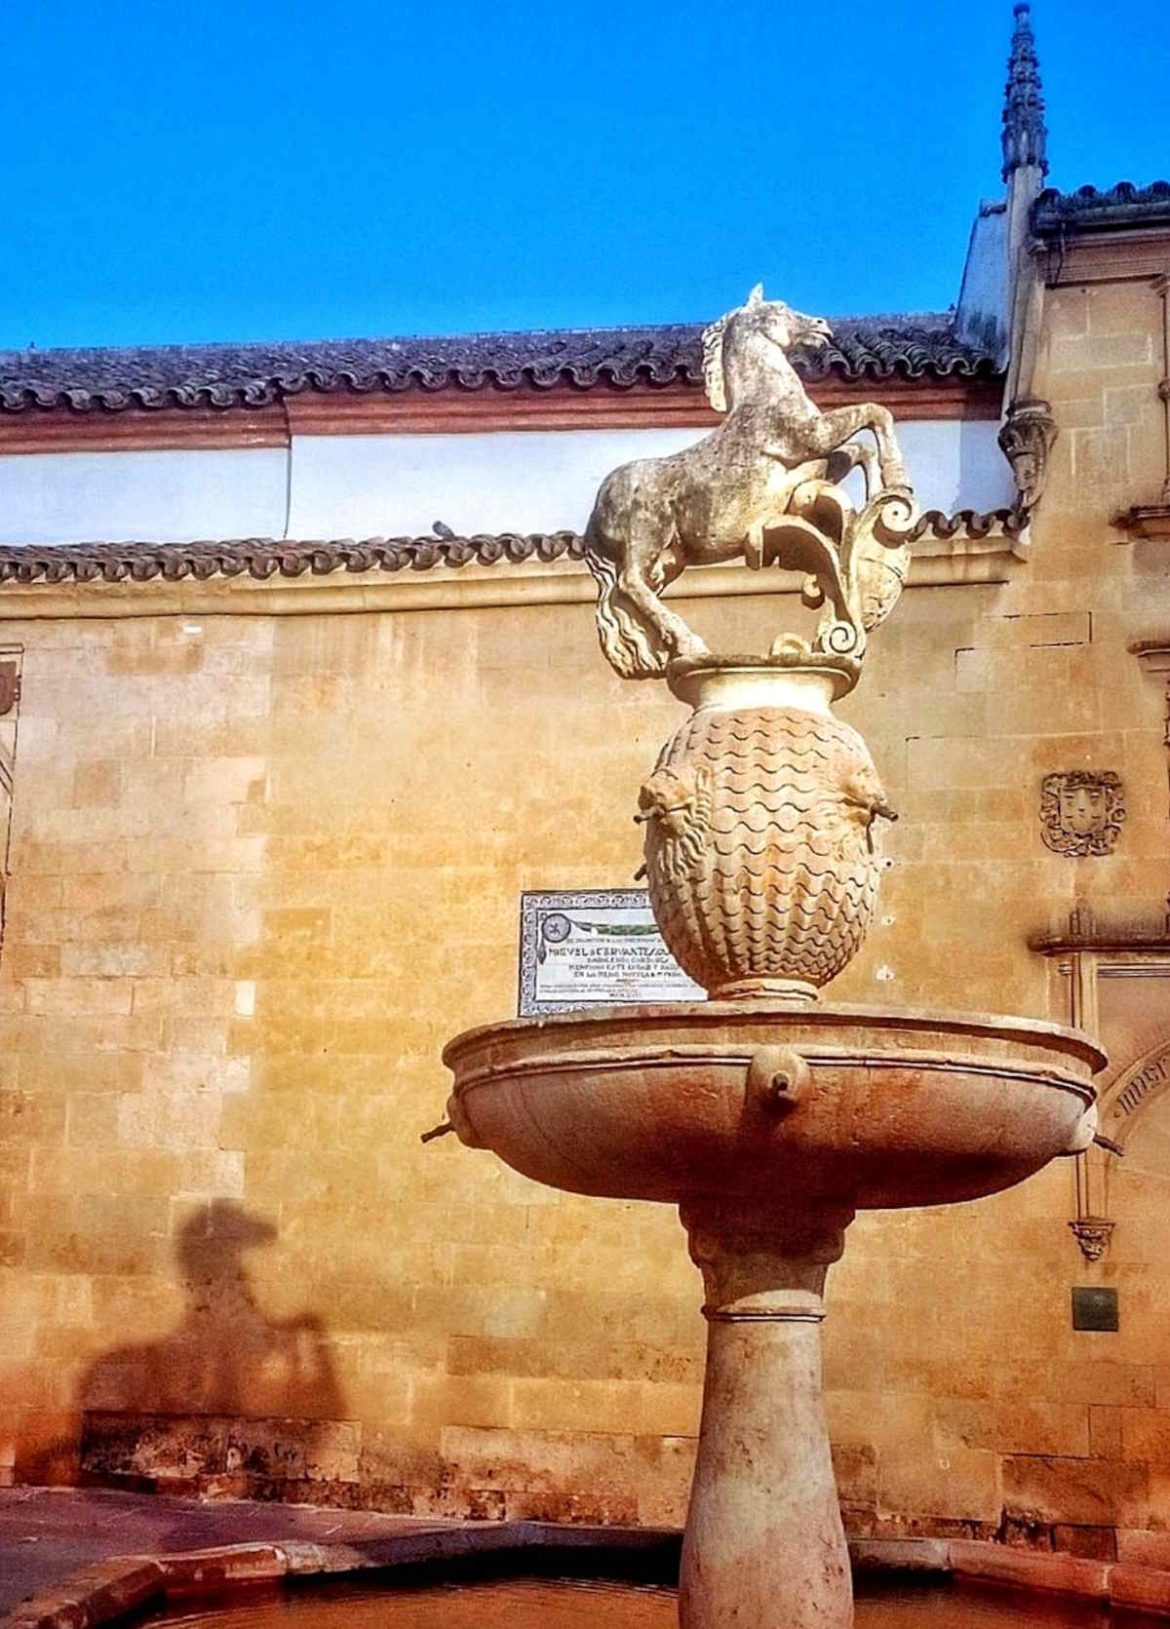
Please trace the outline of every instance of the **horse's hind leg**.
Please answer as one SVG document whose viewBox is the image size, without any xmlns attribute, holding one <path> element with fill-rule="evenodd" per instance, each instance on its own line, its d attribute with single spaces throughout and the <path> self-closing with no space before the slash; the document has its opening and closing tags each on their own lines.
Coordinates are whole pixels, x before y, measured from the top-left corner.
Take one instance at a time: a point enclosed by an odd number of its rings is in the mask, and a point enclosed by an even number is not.
<svg viewBox="0 0 1170 1629">
<path fill-rule="evenodd" d="M 656 639 L 664 667 L 671 657 L 687 657 L 707 654 L 707 646 L 678 614 L 663 604 L 649 580 L 649 572 L 660 558 L 662 551 L 660 543 L 648 548 L 633 531 L 630 536 L 627 551 L 618 575 L 618 591 L 634 613 L 643 621 Z"/>
</svg>

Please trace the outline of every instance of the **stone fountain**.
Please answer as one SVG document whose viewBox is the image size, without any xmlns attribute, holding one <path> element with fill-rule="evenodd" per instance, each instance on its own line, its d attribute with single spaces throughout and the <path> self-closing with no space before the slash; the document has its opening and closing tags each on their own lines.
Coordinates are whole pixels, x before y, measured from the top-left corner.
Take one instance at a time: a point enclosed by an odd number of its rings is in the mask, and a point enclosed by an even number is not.
<svg viewBox="0 0 1170 1629">
<path fill-rule="evenodd" d="M 825 1278 L 857 1209 L 935 1205 L 987 1196 L 1086 1146 L 1095 1133 L 1093 1074 L 1106 1060 L 1081 1033 L 1025 1019 L 830 1005 L 818 993 L 857 953 L 876 908 L 883 823 L 894 818 L 864 740 L 831 709 L 859 680 L 868 635 L 893 609 L 906 577 L 917 512 L 888 411 L 870 403 L 821 414 L 806 394 L 787 353 L 828 340 L 828 326 L 756 291 L 703 336 L 709 397 L 727 416 L 708 438 L 677 455 L 625 465 L 603 483 L 586 534 L 587 558 L 599 585 L 598 628 L 604 653 L 623 677 L 662 678 L 692 713 L 661 753 L 638 798 L 649 890 L 659 929 L 678 962 L 709 994 L 706 1003 L 598 1009 L 568 1016 L 508 1021 L 459 1035 L 443 1052 L 455 1079 L 449 1119 L 465 1145 L 489 1149 L 528 1178 L 576 1193 L 677 1204 L 703 1281 L 709 1330 L 701 1432 L 682 1558 L 680 1618 L 683 1629 L 844 1629 L 853 1621 L 851 1580 L 823 1410 L 820 1343 Z M 689 565 L 737 558 L 802 574 L 804 603 L 821 614 L 812 640 L 782 634 L 766 655 L 712 653 L 659 595 Z M 857 465 L 865 495 L 855 503 L 841 483 Z"/>
</svg>

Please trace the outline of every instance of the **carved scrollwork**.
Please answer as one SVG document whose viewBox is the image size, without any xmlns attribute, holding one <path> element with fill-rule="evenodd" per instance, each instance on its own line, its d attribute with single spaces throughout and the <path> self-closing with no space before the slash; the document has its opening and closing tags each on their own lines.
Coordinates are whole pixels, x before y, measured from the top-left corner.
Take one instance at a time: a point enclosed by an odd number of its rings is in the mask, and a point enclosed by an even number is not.
<svg viewBox="0 0 1170 1629">
<path fill-rule="evenodd" d="M 761 525 L 760 564 L 806 572 L 801 601 L 809 608 L 824 610 L 810 653 L 863 658 L 869 633 L 891 613 L 902 591 L 909 569 L 911 540 L 919 514 L 909 493 L 880 491 L 858 513 L 842 490 L 822 481 L 806 481 L 793 493 L 787 513 Z"/>
</svg>

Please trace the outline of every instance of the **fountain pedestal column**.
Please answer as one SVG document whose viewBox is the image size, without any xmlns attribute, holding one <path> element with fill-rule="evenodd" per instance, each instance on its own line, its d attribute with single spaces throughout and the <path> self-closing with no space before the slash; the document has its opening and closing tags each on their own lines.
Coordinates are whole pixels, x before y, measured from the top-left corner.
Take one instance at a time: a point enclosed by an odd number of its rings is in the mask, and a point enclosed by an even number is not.
<svg viewBox="0 0 1170 1629">
<path fill-rule="evenodd" d="M 824 1283 L 828 1267 L 840 1257 L 852 1211 L 824 1209 L 792 1217 L 746 1216 L 725 1205 L 683 1205 L 692 1258 L 703 1271 L 708 1338 L 700 1441 L 682 1555 L 680 1629 L 847 1629 L 853 1620 L 850 1566 L 836 1490 L 823 1404 L 821 1345 Z"/>
</svg>

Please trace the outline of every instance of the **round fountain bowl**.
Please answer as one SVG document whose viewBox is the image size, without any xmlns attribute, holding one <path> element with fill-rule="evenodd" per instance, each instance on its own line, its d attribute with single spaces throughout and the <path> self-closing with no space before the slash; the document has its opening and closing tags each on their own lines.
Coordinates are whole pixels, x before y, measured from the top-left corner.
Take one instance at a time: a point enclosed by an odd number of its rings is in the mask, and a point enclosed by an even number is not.
<svg viewBox="0 0 1170 1629">
<path fill-rule="evenodd" d="M 520 1173 L 549 1186 L 589 1195 L 680 1203 L 732 1197 L 762 1214 L 798 1201 L 831 1198 L 858 1209 L 920 1206 L 968 1200 L 1008 1188 L 1062 1154 L 1083 1149 L 1096 1127 L 1092 1075 L 1106 1064 L 1105 1054 L 1081 1032 L 1018 1018 L 825 1005 L 801 1010 L 764 1000 L 612 1008 L 550 1018 L 520 1019 L 472 1030 L 453 1039 L 442 1054 L 456 1081 L 448 1112 L 467 1145 L 489 1149 Z"/>
</svg>

